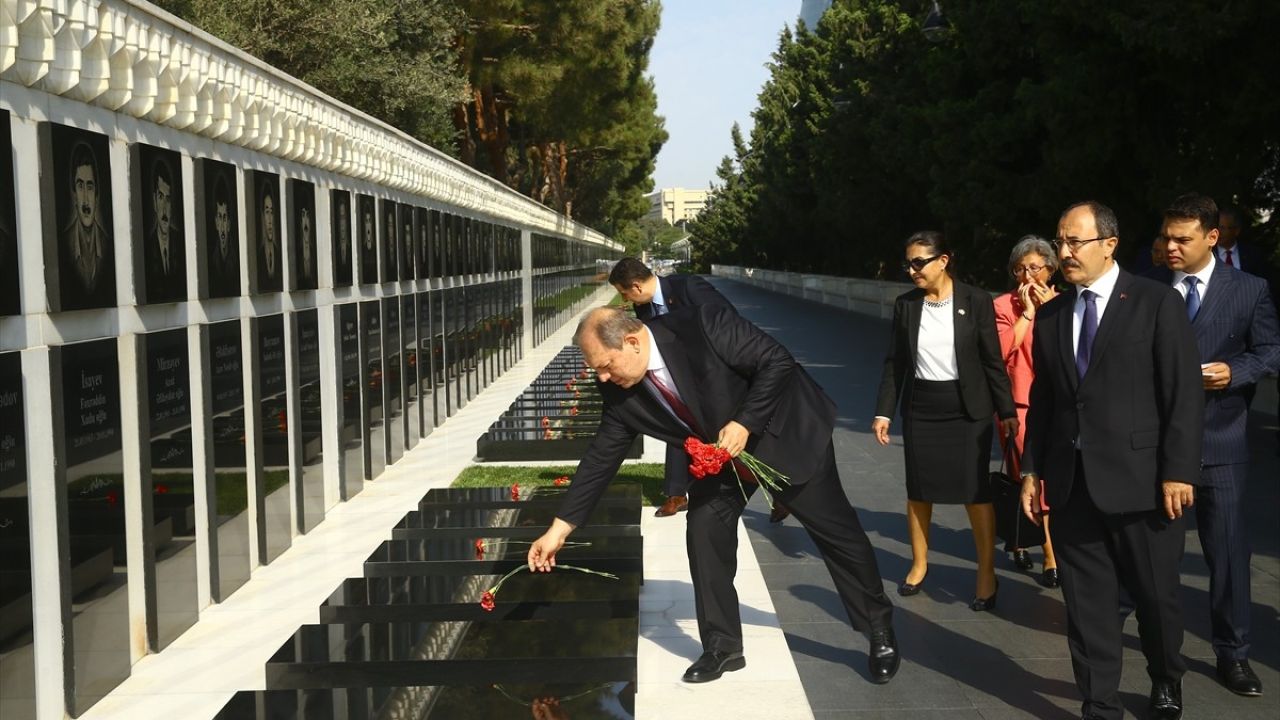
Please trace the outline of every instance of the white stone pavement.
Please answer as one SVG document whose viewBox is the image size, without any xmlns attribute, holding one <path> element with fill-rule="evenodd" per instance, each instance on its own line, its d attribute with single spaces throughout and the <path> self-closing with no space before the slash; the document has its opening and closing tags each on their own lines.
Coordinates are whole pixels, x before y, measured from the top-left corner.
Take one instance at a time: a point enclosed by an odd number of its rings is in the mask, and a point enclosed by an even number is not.
<svg viewBox="0 0 1280 720">
<path fill-rule="evenodd" d="M 236 691 L 264 689 L 266 660 L 302 624 L 318 621 L 318 607 L 344 578 L 362 575 L 362 561 L 391 534 L 391 528 L 430 489 L 445 486 L 474 459 L 475 441 L 570 340 L 577 320 L 570 322 L 501 377 L 353 499 L 331 508 L 322 524 L 307 535 L 296 537 L 292 546 L 268 566 L 257 569 L 250 580 L 226 602 L 203 610 L 199 622 L 160 653 L 149 655 L 134 666 L 131 676 L 81 717 L 85 720 L 211 719 Z M 679 677 L 700 652 L 684 540 L 685 517 L 655 518 L 647 511 L 643 513 L 645 583 L 642 589 L 636 712 L 640 720 L 705 720 L 709 717 L 781 720 L 812 720 L 813 716 L 744 527 L 739 523 L 739 564 L 737 586 L 742 603 L 747 667 L 708 684 L 681 684 Z M 650 443 L 645 458 L 661 460 L 662 453 Z M 613 293 L 603 289 L 596 297 L 603 304 Z"/>
</svg>

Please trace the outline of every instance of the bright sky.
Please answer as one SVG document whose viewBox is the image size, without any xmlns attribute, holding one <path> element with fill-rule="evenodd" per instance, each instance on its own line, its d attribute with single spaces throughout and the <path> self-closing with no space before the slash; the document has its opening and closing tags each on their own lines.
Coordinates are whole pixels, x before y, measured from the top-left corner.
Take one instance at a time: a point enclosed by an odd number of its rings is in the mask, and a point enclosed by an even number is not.
<svg viewBox="0 0 1280 720">
<path fill-rule="evenodd" d="M 784 25 L 795 26 L 802 0 L 663 0 L 662 23 L 651 52 L 650 69 L 655 81 L 660 113 L 670 137 L 658 156 L 654 175 L 655 189 L 671 187 L 706 188 L 715 177 L 715 170 L 722 158 L 731 153 L 730 128 L 735 120 L 741 124 L 744 136 L 749 137 L 752 110 L 756 107 L 758 94 L 769 75 L 765 65 L 777 45 L 778 36 Z"/>
</svg>

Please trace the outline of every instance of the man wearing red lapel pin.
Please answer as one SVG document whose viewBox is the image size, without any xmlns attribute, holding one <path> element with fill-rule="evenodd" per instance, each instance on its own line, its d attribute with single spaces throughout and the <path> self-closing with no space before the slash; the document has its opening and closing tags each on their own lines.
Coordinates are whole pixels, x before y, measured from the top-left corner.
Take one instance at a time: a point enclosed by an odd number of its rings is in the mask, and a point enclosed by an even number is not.
<svg viewBox="0 0 1280 720">
<path fill-rule="evenodd" d="M 599 428 L 575 474 L 550 529 L 529 549 L 530 571 L 550 571 L 567 536 L 585 521 L 617 472 L 634 438 L 641 433 L 680 448 L 691 435 L 706 443 L 716 441 L 734 458 L 744 451 L 789 478 L 778 494 L 816 542 L 854 628 L 869 635 L 869 678 L 876 683 L 887 683 L 898 670 L 899 657 L 892 627 L 892 606 L 885 594 L 874 551 L 840 482 L 831 438 L 837 407 L 782 345 L 724 305 L 705 305 L 641 323 L 618 308 L 598 308 L 581 322 L 574 337 L 588 364 L 595 369 L 604 404 Z M 707 682 L 745 666 L 740 610 L 735 585 L 739 517 L 757 485 L 738 481 L 728 462 L 722 471 L 691 484 L 686 537 L 699 631 L 704 652 L 682 677 L 686 683 Z"/>
<path fill-rule="evenodd" d="M 1119 691 L 1123 651 L 1120 588 L 1124 587 L 1135 602 L 1140 638 L 1152 684 L 1147 718 L 1169 720 L 1182 717 L 1181 679 L 1186 669 L 1180 653 L 1183 631 L 1179 595 L 1179 566 L 1184 547 L 1183 510 L 1193 504 L 1193 485 L 1199 482 L 1204 399 L 1198 353 L 1183 298 L 1167 285 L 1126 273 L 1115 262 L 1119 231 L 1114 212 L 1098 202 L 1082 202 L 1068 208 L 1059 220 L 1056 243 L 1064 277 L 1076 287 L 1041 306 L 1034 331 L 1033 359 L 1037 372 L 1031 389 L 1023 467 L 1023 511 L 1035 520 L 1040 510 L 1041 474 L 1053 480 L 1046 487 L 1054 518 L 1054 537 L 1068 619 L 1068 641 L 1077 685 L 1083 697 L 1082 717 L 1120 720 L 1124 713 Z"/>
</svg>

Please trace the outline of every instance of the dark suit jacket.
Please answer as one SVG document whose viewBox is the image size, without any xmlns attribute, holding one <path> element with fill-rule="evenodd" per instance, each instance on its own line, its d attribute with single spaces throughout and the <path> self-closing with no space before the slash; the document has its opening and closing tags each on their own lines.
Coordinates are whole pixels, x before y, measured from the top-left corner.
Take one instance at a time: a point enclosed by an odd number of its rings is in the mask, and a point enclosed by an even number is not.
<svg viewBox="0 0 1280 720">
<path fill-rule="evenodd" d="M 1257 382 L 1264 376 L 1280 368 L 1280 323 L 1265 280 L 1217 261 L 1199 311 L 1192 323 L 1201 363 L 1224 362 L 1231 368 L 1231 383 L 1225 390 L 1205 392 L 1204 431 L 1202 461 L 1205 466 L 1247 462 L 1249 458 L 1246 436 L 1248 407 Z M 1148 276 L 1167 285 L 1173 282 L 1173 272 L 1162 266 L 1150 272 Z"/>
<path fill-rule="evenodd" d="M 1095 336 L 1089 368 L 1082 381 L 1076 373 L 1072 325 L 1076 292 L 1064 292 L 1039 309 L 1034 329 L 1033 357 L 1036 374 L 1031 391 L 1022 471 L 1044 477 L 1049 507 L 1063 507 L 1070 495 L 1076 468 L 1075 438 L 1079 438 L 1085 483 L 1096 507 L 1108 514 L 1149 511 L 1162 506 L 1162 481 L 1199 483 L 1204 399 L 1198 353 L 1183 298 L 1168 285 L 1134 276 L 1121 268 L 1113 295 L 1109 299 Z"/>
<path fill-rule="evenodd" d="M 836 418 L 836 406 L 782 345 L 725 305 L 701 305 L 684 312 L 671 313 L 646 321 L 683 401 L 698 421 L 703 441 L 714 442 L 721 428 L 733 419 L 751 431 L 746 450 L 788 477 L 791 485 L 804 484 L 822 468 Z M 642 384 L 625 389 L 611 383 L 598 383 L 604 402 L 599 429 L 580 463 L 557 516 L 577 526 L 583 523 L 617 472 L 632 441 L 640 433 L 674 445 L 682 446 L 688 433 Z M 708 478 L 695 482 L 690 494 L 700 492 L 699 484 L 718 482 Z"/>
<path fill-rule="evenodd" d="M 709 283 L 698 275 L 674 275 L 658 278 L 666 308 L 671 311 L 691 306 L 717 304 L 731 307 L 731 303 Z M 647 320 L 655 316 L 652 302 L 635 305 L 635 315 L 642 320 Z"/>
<path fill-rule="evenodd" d="M 153 227 L 147 234 L 145 239 L 146 269 L 146 302 L 155 303 L 183 301 L 187 299 L 185 246 L 181 231 L 177 228 L 171 230 L 169 245 L 169 273 L 165 273 L 161 256 L 158 237 Z"/>
<path fill-rule="evenodd" d="M 952 302 L 958 375 L 965 413 L 971 420 L 988 419 L 995 413 L 1002 419 L 1017 417 L 1009 378 L 1006 372 L 995 322 L 994 304 L 990 295 L 978 288 L 955 281 Z M 892 418 L 901 398 L 907 398 L 902 405 L 907 408 L 915 374 L 917 346 L 925 291 L 916 288 L 898 297 L 895 303 L 889 350 L 885 358 L 876 410 L 877 415 Z"/>
</svg>

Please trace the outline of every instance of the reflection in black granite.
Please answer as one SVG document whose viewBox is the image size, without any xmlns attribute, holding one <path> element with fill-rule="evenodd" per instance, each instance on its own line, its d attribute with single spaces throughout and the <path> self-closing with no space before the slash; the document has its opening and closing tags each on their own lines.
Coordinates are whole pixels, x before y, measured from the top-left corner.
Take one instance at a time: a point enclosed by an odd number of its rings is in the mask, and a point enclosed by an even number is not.
<svg viewBox="0 0 1280 720">
<path fill-rule="evenodd" d="M 209 325 L 207 369 L 209 374 L 214 483 L 211 494 L 215 515 L 215 531 L 210 539 L 212 558 L 212 591 L 215 601 L 223 601 L 248 579 L 250 571 L 249 531 L 247 505 L 249 495 L 246 468 L 243 359 L 240 321 L 234 320 Z"/>
<path fill-rule="evenodd" d="M 258 457 L 261 464 L 261 484 L 255 501 L 258 505 L 259 563 L 268 564 L 290 546 L 292 536 L 289 495 L 289 440 L 284 317 L 279 314 L 256 319 L 258 402 L 260 440 Z"/>
<path fill-rule="evenodd" d="M 363 488 L 364 474 L 364 434 L 362 430 L 362 367 L 360 357 L 360 332 L 357 307 L 354 303 L 340 306 L 338 311 L 340 351 L 341 355 L 340 370 L 341 403 L 340 442 L 343 452 L 341 468 L 340 489 L 341 497 L 345 500 L 354 496 Z"/>
<path fill-rule="evenodd" d="M 360 303 L 359 311 L 361 338 L 361 360 L 362 426 L 364 450 L 364 478 L 370 481 L 381 475 L 385 467 L 387 453 L 384 417 L 381 313 L 377 299 Z"/>
<path fill-rule="evenodd" d="M 297 364 L 296 370 L 299 417 L 297 425 L 299 436 L 295 441 L 295 462 L 294 477 L 297 484 L 298 531 L 307 533 L 323 520 L 325 511 L 323 459 L 322 408 L 321 399 L 319 330 L 317 310 L 299 311 L 295 317 L 296 328 Z"/>
<path fill-rule="evenodd" d="M 384 384 L 385 418 L 388 437 L 388 464 L 398 461 L 403 455 L 405 448 L 405 434 L 407 420 L 404 409 L 402 348 L 400 335 L 401 325 L 398 299 L 393 297 L 382 300 L 384 327 L 383 337 L 384 361 Z"/>
<path fill-rule="evenodd" d="M 154 586 L 148 588 L 149 606 L 154 608 L 154 616 L 148 616 L 149 646 L 156 651 L 163 649 L 196 621 L 198 612 L 191 418 L 190 366 L 186 330 L 181 329 L 143 335 L 146 380 L 145 389 L 149 408 L 150 478 L 144 478 L 144 517 L 150 513 L 154 521 L 148 546 Z M 170 522 L 166 533 L 158 530 L 164 521 Z"/>
<path fill-rule="evenodd" d="M 29 486 L 27 476 L 21 360 L 19 352 L 0 353 L 0 707 L 11 709 L 16 717 L 35 717 L 35 665 L 32 629 L 31 560 L 30 529 L 28 506 Z M 71 575 L 73 583 L 77 577 L 73 563 Z M 0 121 L 7 122 L 7 117 L 0 116 Z"/>
<path fill-rule="evenodd" d="M 83 582 L 64 589 L 63 602 L 69 604 L 71 623 L 66 629 L 65 652 L 71 656 L 70 684 L 75 715 L 84 711 L 129 675 L 130 657 L 125 502 L 121 451 L 119 375 L 116 339 L 108 339 L 52 349 L 54 389 L 60 399 L 61 427 L 55 427 L 55 449 L 60 459 L 60 483 L 65 490 L 65 529 L 69 554 L 61 560 L 74 572 L 79 564 Z M 171 534 L 171 521 L 161 521 L 154 528 L 155 535 Z M 78 595 L 67 592 L 83 588 Z"/>
</svg>

